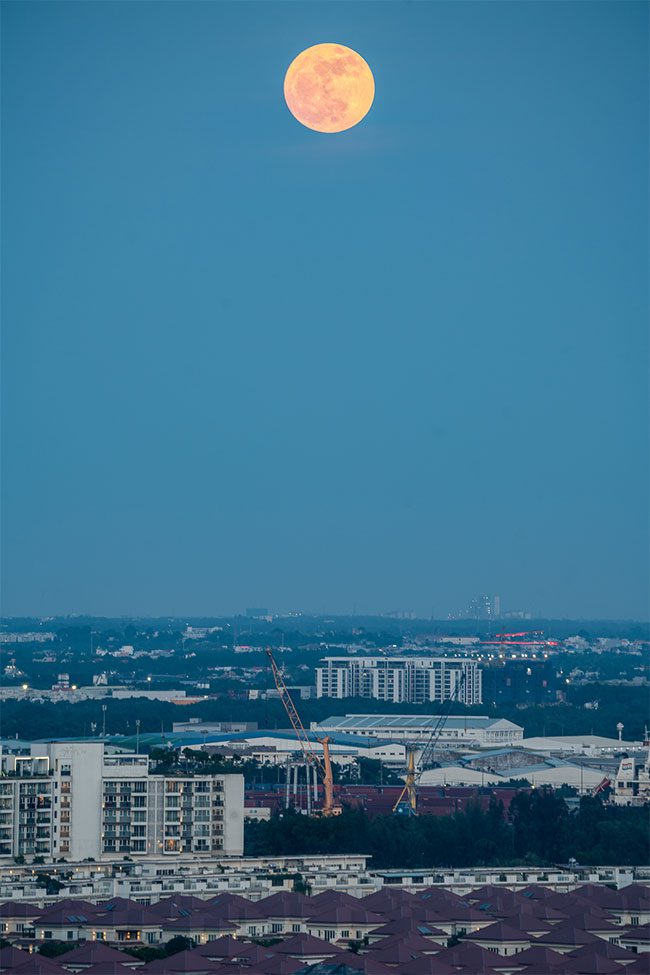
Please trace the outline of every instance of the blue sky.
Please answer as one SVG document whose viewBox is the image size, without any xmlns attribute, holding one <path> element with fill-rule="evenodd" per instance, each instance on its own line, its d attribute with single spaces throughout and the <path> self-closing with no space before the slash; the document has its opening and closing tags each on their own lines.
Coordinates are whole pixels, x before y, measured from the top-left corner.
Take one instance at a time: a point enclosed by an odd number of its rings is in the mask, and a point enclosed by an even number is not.
<svg viewBox="0 0 650 975">
<path fill-rule="evenodd" d="M 476 592 L 500 593 L 503 606 L 558 616 L 647 617 L 648 7 L 641 3 L 10 3 L 3 5 L 3 613 L 218 614 L 254 605 L 319 612 L 456 611 Z M 361 125 L 337 136 L 301 128 L 283 104 L 285 68 L 303 48 L 327 40 L 349 45 L 367 58 L 376 79 L 376 103 Z"/>
</svg>

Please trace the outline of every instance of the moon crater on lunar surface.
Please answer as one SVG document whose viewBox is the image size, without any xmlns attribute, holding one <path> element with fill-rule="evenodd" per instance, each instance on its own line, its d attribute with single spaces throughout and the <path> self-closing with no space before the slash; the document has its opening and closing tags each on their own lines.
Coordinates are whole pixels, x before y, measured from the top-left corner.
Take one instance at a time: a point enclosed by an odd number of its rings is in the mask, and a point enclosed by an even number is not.
<svg viewBox="0 0 650 975">
<path fill-rule="evenodd" d="M 364 118 L 373 103 L 375 88 L 373 75 L 366 61 L 352 49 L 339 44 L 323 43 L 308 48 L 296 57 L 287 70 L 284 83 L 284 94 L 288 107 L 297 120 L 310 129 L 327 133 L 341 132 L 354 126 Z"/>
</svg>

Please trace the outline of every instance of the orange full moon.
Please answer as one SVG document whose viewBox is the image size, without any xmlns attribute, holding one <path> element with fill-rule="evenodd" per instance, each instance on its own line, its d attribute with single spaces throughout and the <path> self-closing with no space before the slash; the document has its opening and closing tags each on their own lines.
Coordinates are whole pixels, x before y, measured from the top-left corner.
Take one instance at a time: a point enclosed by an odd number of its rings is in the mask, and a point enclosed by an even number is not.
<svg viewBox="0 0 650 975">
<path fill-rule="evenodd" d="M 364 118 L 373 103 L 375 88 L 373 75 L 366 61 L 355 51 L 345 46 L 331 43 L 323 43 L 307 48 L 295 58 L 288 68 L 284 82 L 284 94 L 288 107 L 297 120 L 310 129 L 327 133 L 341 132 L 354 126 Z"/>
</svg>

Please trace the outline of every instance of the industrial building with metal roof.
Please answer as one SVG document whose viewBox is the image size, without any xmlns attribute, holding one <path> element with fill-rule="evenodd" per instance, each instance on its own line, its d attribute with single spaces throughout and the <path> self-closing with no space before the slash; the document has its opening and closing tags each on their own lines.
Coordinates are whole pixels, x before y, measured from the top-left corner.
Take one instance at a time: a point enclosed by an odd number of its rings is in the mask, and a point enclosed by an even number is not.
<svg viewBox="0 0 650 975">
<path fill-rule="evenodd" d="M 397 742 L 411 743 L 430 735 L 441 715 L 390 715 L 348 714 L 328 718 L 321 722 L 311 724 L 311 729 L 321 734 L 349 734 L 374 737 Z M 523 740 L 524 728 L 506 719 L 483 716 L 463 716 L 447 716 L 440 731 L 440 743 L 479 747 L 520 744 Z"/>
</svg>

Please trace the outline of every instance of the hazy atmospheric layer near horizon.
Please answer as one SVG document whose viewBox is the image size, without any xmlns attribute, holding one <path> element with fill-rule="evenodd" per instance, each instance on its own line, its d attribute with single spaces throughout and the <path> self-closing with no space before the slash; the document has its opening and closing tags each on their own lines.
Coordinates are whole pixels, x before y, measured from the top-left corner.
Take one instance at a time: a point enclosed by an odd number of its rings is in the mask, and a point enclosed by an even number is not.
<svg viewBox="0 0 650 975">
<path fill-rule="evenodd" d="M 552 616 L 647 617 L 647 338 L 648 6 L 641 3 L 3 4 L 3 51 L 4 511 L 3 516 L 4 614 L 215 614 L 253 606 L 358 613 L 406 608 L 426 616 L 460 609 L 478 592 L 500 593 L 503 605 Z M 298 51 L 325 40 L 349 45 L 368 61 L 376 80 L 375 104 L 360 126 L 328 137 L 301 127 L 283 104 L 282 77 Z"/>
</svg>

